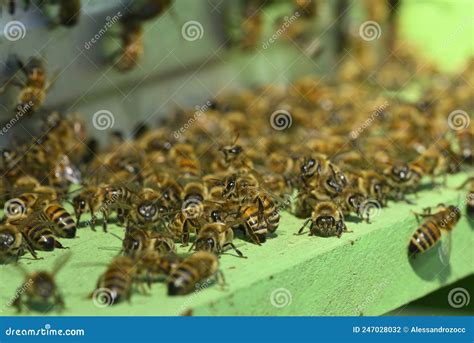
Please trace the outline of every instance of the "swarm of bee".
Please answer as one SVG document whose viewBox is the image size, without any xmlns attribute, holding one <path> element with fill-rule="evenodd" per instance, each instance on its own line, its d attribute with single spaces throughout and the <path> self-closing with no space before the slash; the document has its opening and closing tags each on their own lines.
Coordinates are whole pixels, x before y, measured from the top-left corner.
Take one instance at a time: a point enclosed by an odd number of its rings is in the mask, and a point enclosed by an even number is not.
<svg viewBox="0 0 474 343">
<path fill-rule="evenodd" d="M 226 253 L 246 258 L 236 243 L 236 236 L 261 247 L 269 239 L 277 239 L 281 211 L 285 210 L 305 220 L 295 234 L 302 234 L 307 226 L 311 236 L 338 237 L 351 232 L 349 222 L 360 221 L 371 223 L 371 207 L 386 207 L 389 200 L 415 203 L 422 179 L 429 179 L 433 187 L 445 182 L 447 176 L 472 165 L 474 128 L 467 114 L 473 110 L 472 98 L 462 82 L 453 82 L 449 91 L 452 97 L 438 98 L 436 86 L 425 90 L 424 97 L 415 103 L 388 97 L 369 85 L 323 83 L 312 77 L 304 77 L 285 87 L 271 85 L 224 96 L 211 100 L 196 110 L 184 109 L 172 116 L 158 130 L 141 125 L 130 141 L 117 132 L 113 134 L 109 145 L 99 151 L 88 136 L 80 116 L 52 112 L 44 121 L 43 134 L 30 142 L 0 151 L 1 201 L 5 209 L 0 226 L 0 259 L 2 263 L 15 262 L 25 254 L 38 258 L 37 252 L 67 249 L 67 240 L 76 238 L 78 230 L 97 230 L 98 225 L 106 233 L 111 222 L 124 229 L 120 252 L 104 269 L 91 296 L 104 289 L 114 305 L 130 298 L 135 287 L 165 281 L 170 296 L 188 294 L 209 280 L 225 284 L 219 265 L 219 256 Z M 427 209 L 415 215 L 423 219 L 408 243 L 409 256 L 421 254 L 434 246 L 444 233 L 452 232 L 462 213 L 456 206 L 440 204 L 437 210 Z M 14 304 L 19 308 L 31 302 L 40 302 L 63 308 L 64 303 L 53 277 L 66 261 L 60 259 L 52 272 L 24 273 L 35 286 Z M 17 106 L 25 106 L 27 95 L 35 91 L 33 113 L 41 105 L 49 87 L 38 63 L 18 66 L 28 78 Z M 469 177 L 460 188 L 470 185 L 466 213 L 473 217 L 473 178 Z M 135 23 L 149 19 L 139 10 L 133 17 Z M 474 63 L 470 64 L 463 77 L 472 81 Z M 188 247 L 188 254 L 178 254 L 177 245 Z M 165 10 L 170 2 L 156 8 L 157 14 Z"/>
</svg>

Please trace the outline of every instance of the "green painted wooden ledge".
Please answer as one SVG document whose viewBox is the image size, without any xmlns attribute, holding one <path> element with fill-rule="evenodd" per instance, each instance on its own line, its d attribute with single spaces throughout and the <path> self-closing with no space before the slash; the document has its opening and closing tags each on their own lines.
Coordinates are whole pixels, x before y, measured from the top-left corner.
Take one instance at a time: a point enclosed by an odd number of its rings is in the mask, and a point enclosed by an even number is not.
<svg viewBox="0 0 474 343">
<path fill-rule="evenodd" d="M 261 247 L 237 239 L 237 245 L 249 259 L 242 259 L 229 255 L 222 256 L 221 265 L 228 284 L 227 290 L 223 290 L 217 285 L 184 297 L 167 297 L 164 284 L 155 284 L 148 296 L 135 292 L 130 302 L 99 309 L 86 297 L 94 288 L 97 278 L 104 268 L 93 264 L 107 263 L 117 252 L 121 241 L 100 231 L 92 232 L 87 228 L 79 230 L 79 238 L 72 240 L 62 240 L 63 244 L 70 247 L 73 255 L 65 269 L 59 274 L 57 279 L 64 295 L 67 308 L 63 315 L 179 315 L 185 313 L 196 315 L 381 315 L 450 283 L 474 273 L 473 252 L 474 224 L 464 217 L 453 232 L 451 260 L 449 267 L 444 267 L 439 260 L 436 247 L 411 263 L 407 256 L 407 243 L 416 226 L 416 221 L 410 211 L 436 205 L 441 202 L 452 204 L 463 202 L 467 193 L 454 190 L 466 177 L 466 173 L 449 177 L 447 188 L 419 192 L 416 207 L 403 203 L 389 203 L 389 207 L 381 210 L 371 224 L 349 222 L 347 226 L 355 232 L 345 234 L 340 238 L 323 238 L 292 235 L 300 228 L 302 221 L 284 212 L 277 238 L 270 239 Z M 12 265 L 0 266 L 0 315 L 14 315 L 15 310 L 6 306 L 22 280 L 20 273 Z M 33 261 L 25 256 L 21 261 L 31 270 L 51 267 L 56 258 L 65 252 L 57 250 L 52 253 L 39 253 L 45 260 Z M 113 226 L 111 231 L 122 236 L 123 229 Z M 39 315 L 35 311 L 26 314 Z"/>
</svg>

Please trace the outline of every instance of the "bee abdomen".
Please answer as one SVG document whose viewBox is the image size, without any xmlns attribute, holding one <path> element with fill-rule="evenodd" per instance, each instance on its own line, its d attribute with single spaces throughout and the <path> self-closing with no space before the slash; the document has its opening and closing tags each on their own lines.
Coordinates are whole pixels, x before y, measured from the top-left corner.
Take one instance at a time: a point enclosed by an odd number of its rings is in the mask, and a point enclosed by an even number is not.
<svg viewBox="0 0 474 343">
<path fill-rule="evenodd" d="M 432 222 L 428 222 L 423 224 L 416 230 L 411 239 L 409 245 L 408 250 L 410 254 L 416 254 L 421 253 L 429 249 L 434 246 L 439 239 L 441 235 L 440 231 L 436 224 Z"/>
</svg>

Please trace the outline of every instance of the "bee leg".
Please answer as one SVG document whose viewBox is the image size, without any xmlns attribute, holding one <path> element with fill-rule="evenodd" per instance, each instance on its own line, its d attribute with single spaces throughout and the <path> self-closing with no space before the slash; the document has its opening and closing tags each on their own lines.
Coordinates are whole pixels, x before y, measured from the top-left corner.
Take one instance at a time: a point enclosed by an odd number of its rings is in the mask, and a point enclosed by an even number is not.
<svg viewBox="0 0 474 343">
<path fill-rule="evenodd" d="M 90 221 L 89 222 L 90 229 L 93 231 L 96 231 L 95 226 L 96 221 L 97 217 L 93 214 Z"/>
<path fill-rule="evenodd" d="M 311 218 L 307 218 L 303 224 L 303 225 L 295 235 L 301 235 L 308 224 L 309 223 L 311 222 Z"/>
<path fill-rule="evenodd" d="M 55 248 L 64 249 L 69 249 L 69 247 L 64 247 L 60 242 L 56 240 L 55 243 Z"/>
<path fill-rule="evenodd" d="M 55 298 L 55 307 L 56 305 L 61 313 L 65 308 L 65 304 L 63 298 L 61 294 L 57 294 Z"/>
<path fill-rule="evenodd" d="M 38 259 L 38 257 L 33 247 L 30 243 L 29 241 L 26 241 L 25 245 L 27 249 L 35 259 Z"/>
<path fill-rule="evenodd" d="M 21 293 L 22 295 L 22 290 L 20 289 L 19 288 L 17 292 L 18 296 L 15 299 L 11 306 L 15 307 L 17 310 L 17 312 L 21 312 L 22 310 L 22 298 Z"/>
<path fill-rule="evenodd" d="M 258 245 L 261 245 L 261 243 L 258 237 L 253 231 L 246 228 L 245 231 L 246 233 L 250 238 L 252 242 Z"/>
<path fill-rule="evenodd" d="M 107 233 L 107 226 L 108 222 L 109 214 L 107 210 L 103 210 L 102 212 L 103 224 L 103 232 Z"/>
<path fill-rule="evenodd" d="M 187 246 L 189 242 L 189 233 L 188 220 L 186 219 L 183 225 L 183 230 L 181 240 L 182 238 L 182 242 L 181 246 Z"/>
<path fill-rule="evenodd" d="M 236 248 L 234 244 L 231 242 L 224 244 L 223 248 L 226 248 L 224 247 L 229 246 L 233 248 L 236 253 L 237 253 L 239 257 L 243 258 L 247 258 L 247 257 L 243 255 L 243 254 L 240 250 Z"/>
<path fill-rule="evenodd" d="M 227 288 L 227 284 L 223 273 L 222 270 L 219 269 L 216 276 L 217 276 L 217 280 L 222 290 L 226 290 Z"/>
</svg>

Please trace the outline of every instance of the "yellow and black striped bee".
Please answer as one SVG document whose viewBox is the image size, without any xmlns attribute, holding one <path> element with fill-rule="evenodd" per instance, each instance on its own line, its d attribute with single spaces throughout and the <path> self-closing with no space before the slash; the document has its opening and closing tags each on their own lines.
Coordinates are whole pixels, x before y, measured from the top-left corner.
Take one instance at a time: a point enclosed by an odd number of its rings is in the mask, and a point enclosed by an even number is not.
<svg viewBox="0 0 474 343">
<path fill-rule="evenodd" d="M 125 300 L 129 300 L 132 294 L 132 287 L 136 272 L 137 267 L 135 262 L 131 257 L 125 256 L 119 256 L 112 260 L 112 261 L 108 266 L 106 270 L 100 277 L 97 283 L 96 290 L 90 294 L 90 297 L 104 297 L 107 301 L 108 304 L 113 305 Z"/>
<path fill-rule="evenodd" d="M 3 223 L 5 224 L 0 224 L 0 263 L 6 263 L 12 261 L 17 261 L 19 257 L 23 255 L 26 249 L 28 250 L 36 260 L 37 256 L 33 248 L 30 244 L 25 238 L 19 229 L 14 225 L 7 223 Z"/>
<path fill-rule="evenodd" d="M 184 259 L 174 270 L 171 274 L 167 282 L 168 290 L 168 295 L 183 295 L 188 294 L 202 286 L 201 283 L 205 282 L 209 282 L 217 276 L 219 275 L 219 264 L 217 256 L 211 253 L 204 251 L 197 251 L 192 255 Z"/>
<path fill-rule="evenodd" d="M 266 241 L 268 230 L 268 225 L 267 221 L 265 217 L 263 205 L 261 201 L 258 201 L 258 204 L 251 202 L 243 204 L 239 209 L 239 215 L 243 223 L 243 227 L 246 234 L 254 244 L 260 245 Z"/>
<path fill-rule="evenodd" d="M 456 135 L 459 147 L 461 158 L 465 163 L 470 164 L 474 164 L 474 124 L 469 127 L 458 131 L 457 130 Z"/>
<path fill-rule="evenodd" d="M 162 255 L 164 255 L 176 252 L 174 241 L 169 237 L 156 232 L 150 232 L 137 228 L 132 228 L 128 227 L 126 231 L 122 244 L 123 253 L 128 256 L 135 257 L 148 252 L 155 251 Z"/>
<path fill-rule="evenodd" d="M 31 246 L 36 250 L 45 251 L 53 251 L 55 248 L 64 249 L 62 245 L 56 238 L 53 230 L 49 226 L 48 224 L 44 224 L 34 220 L 28 219 L 24 222 L 19 224 L 19 229 L 22 233 Z"/>
<path fill-rule="evenodd" d="M 306 219 L 303 225 L 298 232 L 300 235 L 309 223 L 310 225 L 310 235 L 315 235 L 325 237 L 335 236 L 340 237 L 343 232 L 349 232 L 344 222 L 344 217 L 342 212 L 334 202 L 319 202 L 314 207 L 310 217 Z"/>
<path fill-rule="evenodd" d="M 178 256 L 174 254 L 162 254 L 156 251 L 149 251 L 137 256 L 137 265 L 136 278 L 139 281 L 145 280 L 148 286 L 150 286 L 152 282 L 160 279 L 164 277 L 168 277 L 171 273 L 178 265 L 181 262 Z"/>
<path fill-rule="evenodd" d="M 44 61 L 36 57 L 31 58 L 25 63 L 15 56 L 13 59 L 16 64 L 16 72 L 0 89 L 0 94 L 6 86 L 15 86 L 20 88 L 16 104 L 16 110 L 24 115 L 33 113 L 42 106 L 46 98 L 47 93 L 54 81 L 48 81 L 46 67 L 45 69 Z M 18 74 L 22 73 L 24 77 L 23 78 Z"/>
<path fill-rule="evenodd" d="M 236 252 L 239 257 L 244 257 L 241 251 L 237 249 L 233 243 L 234 233 L 231 227 L 227 224 L 223 222 L 217 221 L 216 222 L 208 223 L 201 228 L 191 249 L 194 247 L 198 251 L 207 251 L 219 255 L 223 253 L 226 247 L 230 247 Z"/>
<path fill-rule="evenodd" d="M 45 206 L 40 213 L 38 220 L 46 222 L 51 224 L 54 230 L 55 235 L 59 237 L 66 238 L 73 238 L 76 236 L 77 226 L 74 220 L 67 210 L 63 206 L 58 203 L 53 203 Z"/>
<path fill-rule="evenodd" d="M 30 273 L 22 269 L 25 276 L 25 280 L 21 287 L 17 290 L 17 295 L 13 304 L 17 309 L 20 312 L 25 304 L 30 309 L 37 310 L 43 312 L 50 312 L 52 309 L 63 310 L 65 306 L 64 301 L 55 281 L 55 277 L 61 269 L 70 258 L 70 254 L 66 254 L 61 256 L 57 259 L 51 272 L 47 271 L 41 271 Z"/>
<path fill-rule="evenodd" d="M 153 19 L 163 14 L 172 4 L 172 0 L 143 0 L 141 1 L 135 1 L 130 8 L 129 12 L 121 18 L 121 35 L 122 47 L 118 57 L 114 60 L 114 65 L 119 71 L 124 72 L 130 71 L 136 66 L 143 55 L 144 51 L 144 45 L 143 41 L 144 37 L 143 23 L 145 21 Z"/>
<path fill-rule="evenodd" d="M 460 219 L 461 217 L 461 211 L 455 206 L 445 206 L 440 203 L 439 210 L 435 213 L 431 213 L 431 208 L 426 208 L 423 213 L 414 213 L 418 220 L 421 216 L 424 220 L 420 225 L 412 236 L 409 243 L 408 248 L 409 256 L 415 256 L 432 248 L 440 239 L 443 232 L 448 233 L 448 236 Z"/>
</svg>

